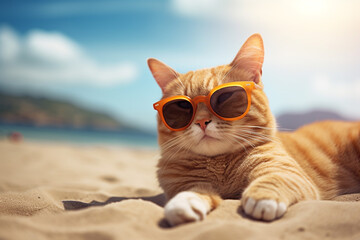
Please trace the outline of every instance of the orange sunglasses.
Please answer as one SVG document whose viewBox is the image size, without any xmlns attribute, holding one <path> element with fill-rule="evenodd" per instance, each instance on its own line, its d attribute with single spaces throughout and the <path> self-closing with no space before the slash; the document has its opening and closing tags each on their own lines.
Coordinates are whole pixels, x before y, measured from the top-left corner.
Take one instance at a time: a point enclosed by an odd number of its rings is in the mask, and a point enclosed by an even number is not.
<svg viewBox="0 0 360 240">
<path fill-rule="evenodd" d="M 241 82 L 233 82 L 220 85 L 211 90 L 211 92 L 206 96 L 197 96 L 192 99 L 183 95 L 174 96 L 163 99 L 153 104 L 154 109 L 157 110 L 162 120 L 166 127 L 173 131 L 180 131 L 185 129 L 190 126 L 195 116 L 198 103 L 204 102 L 209 110 L 216 116 L 222 120 L 231 121 L 237 120 L 243 118 L 249 111 L 251 103 L 251 93 L 254 88 L 258 88 L 261 89 L 261 87 L 250 81 L 243 81 Z"/>
</svg>

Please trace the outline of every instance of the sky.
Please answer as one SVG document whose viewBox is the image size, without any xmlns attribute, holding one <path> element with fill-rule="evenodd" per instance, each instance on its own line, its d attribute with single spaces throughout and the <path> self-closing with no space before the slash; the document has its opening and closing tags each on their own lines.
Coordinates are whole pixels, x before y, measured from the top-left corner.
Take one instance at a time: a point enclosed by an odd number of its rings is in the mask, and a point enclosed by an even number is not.
<svg viewBox="0 0 360 240">
<path fill-rule="evenodd" d="M 264 39 L 265 55 L 262 78 L 272 111 L 276 115 L 288 112 L 304 112 L 319 108 L 333 111 L 350 118 L 360 119 L 360 16 L 357 12 L 360 7 L 360 1 L 353 0 L 159 0 L 16 0 L 1 0 L 0 5 L 0 90 L 11 93 L 50 97 L 70 101 L 87 108 L 102 111 L 142 129 L 156 130 L 156 114 L 151 105 L 161 98 L 161 91 L 152 77 L 146 63 L 147 58 L 155 57 L 182 73 L 192 70 L 230 63 L 246 39 L 253 33 L 260 33 Z"/>
</svg>

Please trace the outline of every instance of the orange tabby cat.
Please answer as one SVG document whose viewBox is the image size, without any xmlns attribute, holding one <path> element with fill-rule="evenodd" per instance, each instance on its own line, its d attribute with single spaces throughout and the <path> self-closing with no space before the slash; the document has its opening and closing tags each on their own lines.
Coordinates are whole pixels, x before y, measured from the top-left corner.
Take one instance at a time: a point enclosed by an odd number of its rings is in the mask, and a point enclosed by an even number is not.
<svg viewBox="0 0 360 240">
<path fill-rule="evenodd" d="M 158 179 L 169 201 L 165 207 L 165 217 L 172 226 L 187 222 L 203 220 L 209 212 L 218 206 L 222 198 L 241 198 L 242 208 L 246 214 L 256 219 L 273 220 L 282 216 L 290 205 L 302 200 L 315 199 L 330 199 L 340 194 L 360 192 L 360 123 L 325 122 L 308 125 L 292 133 L 282 133 L 277 131 L 274 117 L 270 110 L 266 95 L 262 90 L 263 84 L 261 80 L 264 53 L 262 37 L 258 34 L 254 34 L 244 44 L 231 64 L 180 74 L 156 59 L 148 59 L 148 65 L 163 93 L 163 99 L 171 96 L 184 95 L 193 98 L 200 95 L 206 96 L 214 87 L 228 82 L 253 81 L 257 87 L 251 92 L 251 107 L 246 116 L 236 121 L 225 121 L 215 116 L 204 103 L 199 103 L 194 119 L 189 127 L 181 131 L 173 131 L 167 128 L 159 117 L 158 122 L 159 143 L 161 150 L 161 158 L 158 164 Z"/>
</svg>

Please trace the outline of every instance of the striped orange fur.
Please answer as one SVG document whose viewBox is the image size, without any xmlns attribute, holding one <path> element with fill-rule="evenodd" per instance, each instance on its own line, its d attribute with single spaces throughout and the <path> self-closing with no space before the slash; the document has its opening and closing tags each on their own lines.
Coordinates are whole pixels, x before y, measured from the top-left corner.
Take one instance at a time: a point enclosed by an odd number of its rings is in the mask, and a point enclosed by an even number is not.
<svg viewBox="0 0 360 240">
<path fill-rule="evenodd" d="M 313 199 L 330 199 L 338 195 L 346 193 L 360 192 L 360 122 L 326 122 L 311 124 L 291 133 L 277 132 L 275 119 L 269 107 L 269 103 L 264 91 L 254 90 L 252 94 L 252 103 L 249 113 L 242 119 L 231 122 L 221 120 L 212 115 L 203 103 L 199 106 L 192 125 L 184 131 L 177 132 L 171 131 L 158 118 L 158 130 L 161 155 L 158 165 L 158 180 L 170 202 L 165 209 L 165 214 L 172 225 L 201 219 L 201 202 L 206 213 L 217 207 L 223 198 L 241 199 L 246 214 L 258 219 L 271 220 L 282 216 L 288 206 L 302 200 Z M 155 59 L 148 59 L 149 67 L 163 92 L 163 98 L 178 95 L 185 95 L 192 98 L 201 95 L 206 95 L 215 87 L 226 82 L 243 81 L 252 81 L 263 87 L 261 78 L 264 53 L 262 39 L 258 33 L 247 40 L 231 64 L 181 74 Z M 194 123 L 198 119 L 205 118 L 211 120 L 205 133 Z M 172 199 L 182 192 L 190 193 L 177 201 Z M 211 138 L 202 138 L 206 132 Z M 191 204 L 195 197 L 198 202 Z"/>
</svg>

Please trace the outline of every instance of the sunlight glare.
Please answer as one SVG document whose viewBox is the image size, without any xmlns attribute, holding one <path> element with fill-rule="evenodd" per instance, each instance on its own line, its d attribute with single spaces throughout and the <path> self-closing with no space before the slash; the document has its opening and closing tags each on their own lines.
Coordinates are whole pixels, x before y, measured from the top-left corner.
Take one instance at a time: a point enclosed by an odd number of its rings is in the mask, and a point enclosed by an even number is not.
<svg viewBox="0 0 360 240">
<path fill-rule="evenodd" d="M 328 6 L 326 0 L 301 0 L 297 1 L 297 8 L 299 11 L 301 13 L 305 15 L 317 16 L 320 15 L 324 14 L 326 11 Z"/>
</svg>

